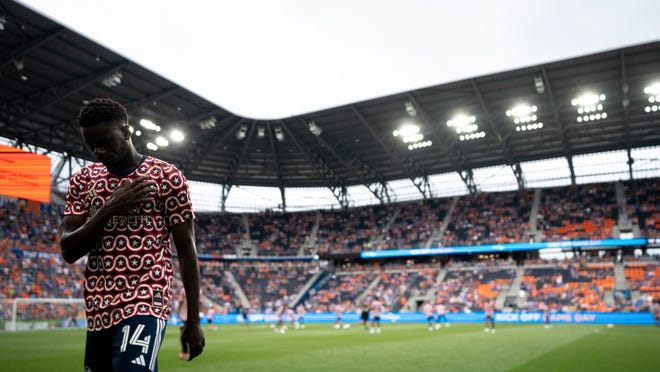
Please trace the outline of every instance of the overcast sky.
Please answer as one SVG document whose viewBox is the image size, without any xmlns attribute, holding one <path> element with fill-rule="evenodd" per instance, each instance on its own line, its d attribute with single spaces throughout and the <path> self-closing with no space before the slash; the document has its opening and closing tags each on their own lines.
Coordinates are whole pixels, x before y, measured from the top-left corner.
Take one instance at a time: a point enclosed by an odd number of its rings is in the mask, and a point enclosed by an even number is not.
<svg viewBox="0 0 660 372">
<path fill-rule="evenodd" d="M 654 0 L 500 0 L 496 1 L 350 0 L 261 0 L 142 0 L 91 1 L 87 0 L 22 0 L 26 4 L 133 61 L 150 69 L 236 114 L 258 119 L 280 118 L 423 87 L 660 39 L 660 1 Z"/>
</svg>

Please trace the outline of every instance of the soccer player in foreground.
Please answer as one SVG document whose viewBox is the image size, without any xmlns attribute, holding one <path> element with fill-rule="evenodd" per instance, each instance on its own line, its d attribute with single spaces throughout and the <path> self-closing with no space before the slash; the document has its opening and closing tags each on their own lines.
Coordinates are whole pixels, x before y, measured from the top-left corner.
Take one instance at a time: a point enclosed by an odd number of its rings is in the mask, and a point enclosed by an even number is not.
<svg viewBox="0 0 660 372">
<path fill-rule="evenodd" d="M 112 371 L 157 370 L 157 357 L 171 310 L 172 250 L 170 240 L 171 234 L 180 262 L 180 270 L 187 301 L 187 317 L 182 336 L 187 346 L 188 360 L 192 360 L 202 352 L 205 342 L 199 319 L 199 271 L 197 261 L 193 223 L 194 218 L 187 181 L 176 167 L 159 159 L 138 153 L 132 142 L 126 109 L 121 104 L 109 99 L 94 99 L 82 106 L 78 119 L 84 140 L 99 162 L 85 166 L 72 176 L 67 194 L 62 226 L 61 248 L 64 259 L 70 264 L 87 255 L 84 292 L 87 324 L 87 335 L 84 363 L 86 371 Z"/>
</svg>

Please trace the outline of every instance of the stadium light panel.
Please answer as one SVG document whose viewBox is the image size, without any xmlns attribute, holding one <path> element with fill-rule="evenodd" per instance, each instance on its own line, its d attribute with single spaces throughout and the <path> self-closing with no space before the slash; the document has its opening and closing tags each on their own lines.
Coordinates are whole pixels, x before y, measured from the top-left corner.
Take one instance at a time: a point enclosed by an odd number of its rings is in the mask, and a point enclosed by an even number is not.
<svg viewBox="0 0 660 372">
<path fill-rule="evenodd" d="M 586 93 L 571 100 L 571 104 L 576 107 L 578 116 L 576 117 L 577 123 L 584 123 L 606 119 L 608 116 L 604 109 L 604 107 L 602 103 L 606 98 L 605 94 L 600 94 Z"/>
<path fill-rule="evenodd" d="M 432 145 L 432 141 L 424 141 L 424 135 L 421 131 L 421 127 L 414 123 L 406 122 L 397 129 L 393 131 L 393 137 L 400 137 L 403 143 L 408 145 L 408 149 L 412 151 L 418 149 L 428 147 Z"/>
<path fill-rule="evenodd" d="M 447 121 L 447 126 L 454 128 L 457 134 L 459 134 L 459 140 L 462 141 L 473 140 L 483 138 L 485 137 L 485 132 L 479 131 L 479 127 L 476 121 L 476 117 L 473 115 L 468 115 L 460 114 Z"/>
<path fill-rule="evenodd" d="M 526 131 L 530 131 L 537 130 L 543 128 L 543 122 L 537 122 L 538 118 L 536 114 L 538 107 L 534 105 L 519 104 L 506 111 L 506 116 L 511 117 L 515 125 L 515 129 L 517 132 Z"/>
<path fill-rule="evenodd" d="M 644 110 L 646 113 L 657 112 L 660 108 L 660 82 L 656 82 L 644 88 L 644 93 L 650 96 L 648 98 L 649 105 L 645 106 Z"/>
</svg>

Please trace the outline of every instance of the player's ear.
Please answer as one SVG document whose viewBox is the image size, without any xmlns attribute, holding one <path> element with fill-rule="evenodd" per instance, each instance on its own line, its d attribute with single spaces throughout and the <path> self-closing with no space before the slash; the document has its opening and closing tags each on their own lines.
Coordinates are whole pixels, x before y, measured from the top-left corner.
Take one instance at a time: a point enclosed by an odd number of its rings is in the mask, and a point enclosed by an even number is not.
<svg viewBox="0 0 660 372">
<path fill-rule="evenodd" d="M 130 126 L 127 124 L 125 124 L 120 127 L 124 139 L 126 140 L 130 139 L 131 135 Z"/>
</svg>

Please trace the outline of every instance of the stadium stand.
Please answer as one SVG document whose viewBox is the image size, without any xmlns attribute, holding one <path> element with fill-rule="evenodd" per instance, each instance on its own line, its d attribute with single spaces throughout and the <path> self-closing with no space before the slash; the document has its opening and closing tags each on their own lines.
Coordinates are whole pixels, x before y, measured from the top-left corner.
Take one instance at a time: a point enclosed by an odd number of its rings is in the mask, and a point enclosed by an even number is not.
<svg viewBox="0 0 660 372">
<path fill-rule="evenodd" d="M 625 274 L 628 286 L 631 291 L 639 291 L 641 295 L 646 295 L 656 299 L 660 298 L 660 266 L 657 265 L 657 262 L 641 262 L 627 262 L 625 266 Z"/>
<path fill-rule="evenodd" d="M 613 228 L 618 219 L 618 209 L 613 183 L 607 184 L 599 184 L 579 185 L 546 189 L 542 191 L 542 205 L 540 217 L 538 221 L 541 225 L 544 235 L 544 241 L 554 241 L 570 239 L 597 239 L 612 238 Z"/>
<path fill-rule="evenodd" d="M 257 262 L 235 263 L 230 266 L 230 270 L 241 286 L 248 299 L 252 309 L 257 312 L 271 313 L 276 310 L 275 303 L 283 300 L 289 302 L 293 296 L 299 292 L 307 281 L 313 276 L 317 269 L 315 263 L 288 261 L 286 262 Z"/>
<path fill-rule="evenodd" d="M 235 254 L 246 230 L 239 214 L 198 214 L 196 221 L 196 231 L 197 247 L 200 253 L 219 254 Z"/>
<path fill-rule="evenodd" d="M 625 263 L 615 262 L 615 255 L 601 258 L 581 256 L 571 260 L 548 262 L 529 256 L 525 259 L 524 274 L 516 279 L 516 266 L 511 259 L 491 261 L 450 261 L 443 263 L 416 263 L 395 260 L 320 266 L 318 261 L 201 261 L 203 299 L 226 313 L 237 312 L 247 301 L 254 312 L 274 312 L 277 301 L 287 301 L 291 304 L 300 299 L 309 312 L 327 312 L 338 302 L 347 311 L 355 311 L 373 296 L 381 297 L 388 311 L 417 311 L 417 301 L 432 300 L 446 304 L 450 312 L 481 312 L 486 298 L 518 297 L 513 284 L 517 279 L 525 295 L 521 301 L 507 305 L 530 311 L 538 310 L 543 302 L 560 311 L 646 311 L 651 300 L 660 297 L 660 272 L 656 260 L 632 260 L 629 251 Z M 532 219 L 533 191 L 481 193 L 459 197 L 455 212 L 448 214 L 452 200 L 448 198 L 311 213 L 263 213 L 244 216 L 237 214 L 199 214 L 195 225 L 200 254 L 239 255 L 239 245 L 249 239 L 257 248 L 258 256 L 299 255 L 301 241 L 315 241 L 320 255 L 354 253 L 370 249 L 425 248 L 439 240 L 452 245 L 512 242 L 524 240 Z M 84 259 L 74 265 L 65 265 L 60 256 L 58 239 L 61 208 L 54 205 L 34 205 L 4 197 L 0 204 L 0 301 L 0 311 L 6 320 L 12 298 L 81 298 Z M 613 182 L 542 189 L 537 222 L 543 238 L 549 241 L 610 237 L 615 230 L 620 210 Z M 655 194 L 657 178 L 624 184 L 624 207 L 637 234 L 656 234 L 658 212 Z M 68 317 L 73 308 L 36 305 L 24 309 L 26 318 L 42 312 L 54 317 Z M 625 273 L 624 283 L 615 285 L 617 269 Z M 440 235 L 444 221 L 448 221 L 446 232 Z M 312 234 L 316 223 L 319 234 Z M 312 278 L 326 278 L 314 283 Z"/>
<path fill-rule="evenodd" d="M 649 237 L 658 237 L 660 232 L 660 209 L 659 205 L 660 201 L 657 195 L 659 187 L 658 178 L 652 179 L 643 179 L 632 182 L 627 182 L 626 184 L 628 191 L 628 206 L 629 214 L 633 216 L 633 225 L 638 225 L 642 236 Z"/>
<path fill-rule="evenodd" d="M 586 263 L 575 260 L 549 265 L 534 265 L 525 269 L 525 273 L 522 279 L 522 288 L 526 293 L 528 301 L 539 301 L 551 304 L 565 311 L 593 311 L 606 312 L 615 310 L 613 305 L 606 305 L 604 300 L 605 292 L 614 289 L 614 263 Z"/>
<path fill-rule="evenodd" d="M 436 296 L 436 302 L 445 304 L 451 312 L 464 312 L 483 311 L 484 304 L 487 299 L 494 299 L 498 297 L 500 291 L 506 291 L 511 284 L 516 274 L 515 269 L 511 268 L 506 269 L 504 268 L 476 266 L 474 267 L 450 268 L 445 279 L 438 288 Z"/>
<path fill-rule="evenodd" d="M 444 244 L 449 246 L 464 245 L 493 244 L 524 241 L 524 234 L 528 224 L 532 203 L 532 193 L 528 191 L 489 193 L 484 192 L 465 196 L 460 199 L 444 237 Z"/>
<path fill-rule="evenodd" d="M 360 252 L 364 246 L 368 246 L 381 235 L 391 216 L 391 207 L 378 205 L 380 206 L 374 206 L 355 208 L 339 211 L 323 211 L 321 214 L 320 226 L 317 237 L 317 243 L 319 246 L 318 253 Z"/>
</svg>

